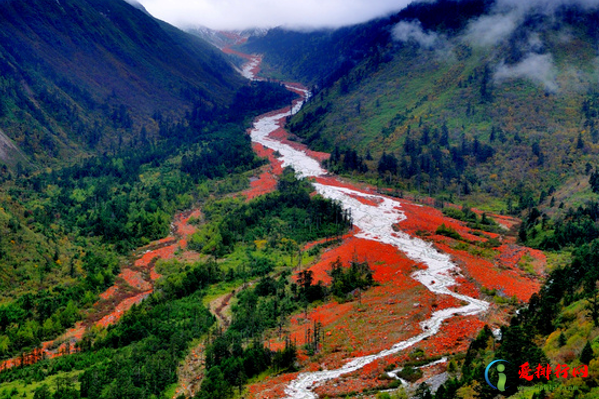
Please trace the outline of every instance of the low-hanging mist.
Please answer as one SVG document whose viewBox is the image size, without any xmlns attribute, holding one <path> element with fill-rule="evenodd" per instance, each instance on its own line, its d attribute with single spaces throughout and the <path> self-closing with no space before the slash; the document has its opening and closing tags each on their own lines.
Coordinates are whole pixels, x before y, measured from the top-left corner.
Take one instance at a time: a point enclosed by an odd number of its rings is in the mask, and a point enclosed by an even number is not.
<svg viewBox="0 0 599 399">
<path fill-rule="evenodd" d="M 282 26 L 301 29 L 332 28 L 360 23 L 375 18 L 400 10 L 409 4 L 412 0 L 305 0 L 300 2 L 291 0 L 232 0 L 228 1 L 212 0 L 140 0 L 144 7 L 155 16 L 181 27 L 194 27 L 200 25 L 219 30 L 231 30 L 253 28 Z"/>
<path fill-rule="evenodd" d="M 457 41 L 472 47 L 490 49 L 492 54 L 500 54 L 499 48 L 507 45 L 515 49 L 514 53 L 521 54 L 518 58 L 508 60 L 500 56 L 492 56 L 490 64 L 494 82 L 499 84 L 508 79 L 522 78 L 527 79 L 543 87 L 547 92 L 554 93 L 559 91 L 557 79 L 560 68 L 555 64 L 553 54 L 546 53 L 545 44 L 539 32 L 550 24 L 559 22 L 561 12 L 568 8 L 578 8 L 585 11 L 591 11 L 599 8 L 599 0 L 535 0 L 524 2 L 513 0 L 496 0 L 487 13 L 468 22 L 464 30 L 458 33 L 456 41 L 446 40 L 446 36 L 430 30 L 424 30 L 419 20 L 398 22 L 392 29 L 392 38 L 399 42 L 414 42 L 424 49 L 437 51 L 443 50 L 447 60 L 453 60 L 451 49 Z M 531 15 L 545 22 L 538 24 L 530 24 Z M 562 37 L 567 41 L 569 36 L 565 33 Z M 591 82 L 591 77 L 587 75 L 587 80 Z"/>
</svg>

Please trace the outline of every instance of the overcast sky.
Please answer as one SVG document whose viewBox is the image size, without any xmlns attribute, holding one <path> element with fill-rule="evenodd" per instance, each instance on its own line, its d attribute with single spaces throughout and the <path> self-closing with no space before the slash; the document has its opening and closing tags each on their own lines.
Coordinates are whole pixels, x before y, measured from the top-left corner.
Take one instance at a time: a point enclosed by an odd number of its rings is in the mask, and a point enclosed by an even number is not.
<svg viewBox="0 0 599 399">
<path fill-rule="evenodd" d="M 298 28 L 337 27 L 362 22 L 400 10 L 414 0 L 138 0 L 152 15 L 182 28 L 203 25 L 213 29 L 241 29 L 253 27 L 271 27 L 283 25 Z"/>
</svg>

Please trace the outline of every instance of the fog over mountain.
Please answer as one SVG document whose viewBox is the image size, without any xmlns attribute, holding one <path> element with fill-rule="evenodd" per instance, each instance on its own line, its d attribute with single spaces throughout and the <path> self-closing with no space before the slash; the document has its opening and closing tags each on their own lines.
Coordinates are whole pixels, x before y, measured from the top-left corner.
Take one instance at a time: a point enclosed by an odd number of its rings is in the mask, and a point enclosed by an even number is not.
<svg viewBox="0 0 599 399">
<path fill-rule="evenodd" d="M 138 0 L 154 16 L 181 27 L 192 27 L 203 25 L 213 29 L 242 29 L 256 27 L 267 27 L 284 26 L 297 29 L 310 29 L 328 27 L 339 27 L 359 23 L 403 9 L 415 0 L 308 0 L 299 2 L 291 0 L 232 0 L 226 1 L 210 0 Z M 599 0 L 533 0 L 524 2 L 519 0 L 496 0 L 495 13 L 480 20 L 478 25 L 473 27 L 474 32 L 483 33 L 480 40 L 489 40 L 488 35 L 502 36 L 510 32 L 527 11 L 534 9 L 550 14 L 562 5 L 577 5 L 587 8 L 593 8 L 599 5 Z M 422 0 L 421 3 L 430 3 L 430 0 Z M 484 30 L 490 24 L 491 30 Z"/>
<path fill-rule="evenodd" d="M 287 0 L 232 0 L 228 1 L 214 0 L 140 0 L 144 7 L 155 16 L 180 27 L 203 25 L 213 29 L 242 29 L 254 27 L 272 27 L 284 25 L 288 27 L 304 29 L 328 27 L 336 27 L 363 22 L 402 9 L 412 1 L 408 0 L 307 0 L 303 1 Z"/>
</svg>

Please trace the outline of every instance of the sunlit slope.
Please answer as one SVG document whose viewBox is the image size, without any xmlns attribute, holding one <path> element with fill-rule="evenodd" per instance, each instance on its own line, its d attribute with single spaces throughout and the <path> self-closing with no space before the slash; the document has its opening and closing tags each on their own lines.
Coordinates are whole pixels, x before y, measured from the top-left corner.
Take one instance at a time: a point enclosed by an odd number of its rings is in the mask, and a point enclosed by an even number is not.
<svg viewBox="0 0 599 399">
<path fill-rule="evenodd" d="M 251 48 L 267 50 L 265 59 L 274 70 L 289 63 L 293 54 L 298 62 L 292 73 L 314 85 L 315 97 L 290 123 L 289 128 L 314 149 L 333 153 L 329 169 L 339 173 L 359 173 L 371 178 L 382 178 L 401 189 L 418 190 L 429 195 L 448 193 L 457 196 L 476 193 L 479 205 L 485 203 L 497 210 L 516 211 L 544 202 L 548 205 L 554 191 L 567 182 L 583 180 L 597 160 L 599 133 L 596 120 L 598 115 L 596 33 L 593 27 L 598 16 L 596 11 L 565 6 L 551 14 L 531 10 L 510 20 L 513 14 L 497 12 L 493 2 L 472 1 L 468 2 L 440 1 L 433 4 L 414 5 L 389 18 L 337 31 L 304 33 L 275 31 L 263 38 L 248 42 Z M 502 36 L 483 35 L 502 22 L 514 22 L 514 29 Z M 299 42 L 304 46 L 304 52 L 295 51 Z M 394 158 L 381 161 L 384 152 Z M 502 198 L 499 202 L 489 202 L 489 197 Z M 311 80 L 304 70 L 313 71 Z M 290 43 L 285 50 L 283 44 L 287 39 Z M 312 54 L 324 54 L 320 60 Z"/>
</svg>

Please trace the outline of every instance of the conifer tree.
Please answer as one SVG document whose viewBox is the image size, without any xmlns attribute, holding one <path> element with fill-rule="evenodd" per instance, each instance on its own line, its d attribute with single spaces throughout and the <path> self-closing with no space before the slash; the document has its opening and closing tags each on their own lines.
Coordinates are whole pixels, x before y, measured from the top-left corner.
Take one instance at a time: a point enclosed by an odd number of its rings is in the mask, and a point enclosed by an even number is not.
<svg viewBox="0 0 599 399">
<path fill-rule="evenodd" d="M 580 355 L 580 361 L 584 364 L 589 365 L 590 361 L 594 359 L 594 353 L 591 346 L 589 341 L 587 341 Z"/>
</svg>

